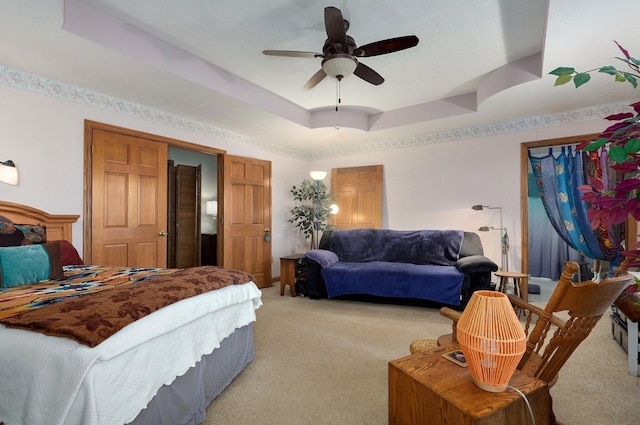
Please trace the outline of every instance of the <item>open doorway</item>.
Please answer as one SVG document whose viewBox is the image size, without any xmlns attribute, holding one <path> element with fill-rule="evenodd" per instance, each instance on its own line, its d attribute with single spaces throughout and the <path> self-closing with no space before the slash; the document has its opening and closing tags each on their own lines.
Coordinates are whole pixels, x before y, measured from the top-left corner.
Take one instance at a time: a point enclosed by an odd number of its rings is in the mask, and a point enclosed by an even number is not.
<svg viewBox="0 0 640 425">
<path fill-rule="evenodd" d="M 175 171 L 175 179 L 169 171 L 169 195 L 168 216 L 169 222 L 168 255 L 167 262 L 168 266 L 181 268 L 199 265 L 217 265 L 217 212 L 211 209 L 211 201 L 217 204 L 218 196 L 218 156 L 201 152 L 177 147 L 169 146 L 168 153 L 168 161 Z"/>
<path fill-rule="evenodd" d="M 530 168 L 528 156 L 529 150 L 541 150 L 566 146 L 575 146 L 576 144 L 585 140 L 594 140 L 599 135 L 595 134 L 584 135 L 530 142 L 521 143 L 521 222 L 522 226 L 521 230 L 522 234 L 521 247 L 522 256 L 521 263 L 521 270 L 525 273 L 530 274 L 533 272 L 532 267 L 533 262 L 539 260 L 531 258 L 535 253 L 531 252 L 531 233 L 540 231 L 536 227 L 538 222 L 534 213 L 530 204 L 531 182 L 529 178 L 529 172 Z M 637 224 L 635 220 L 629 219 L 625 226 L 625 246 L 632 246 L 635 244 L 637 231 Z M 576 260 L 576 258 L 570 258 L 569 259 Z M 587 266 L 583 264 L 583 268 Z"/>
</svg>

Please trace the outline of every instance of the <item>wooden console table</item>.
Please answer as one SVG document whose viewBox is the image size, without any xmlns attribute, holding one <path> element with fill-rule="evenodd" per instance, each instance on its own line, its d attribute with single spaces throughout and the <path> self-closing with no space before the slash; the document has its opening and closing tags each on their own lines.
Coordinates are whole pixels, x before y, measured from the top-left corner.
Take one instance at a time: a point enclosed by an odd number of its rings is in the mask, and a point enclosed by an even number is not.
<svg viewBox="0 0 640 425">
<path fill-rule="evenodd" d="M 468 368 L 458 366 L 441 355 L 456 348 L 454 345 L 435 348 L 425 353 L 415 354 L 389 362 L 389 425 L 452 425 L 493 425 L 516 424 L 524 425 L 533 423 L 525 402 L 517 392 L 509 388 L 502 393 L 493 393 L 482 390 L 473 383 Z M 548 425 L 549 390 L 546 383 L 516 370 L 509 384 L 526 394 L 533 410 L 536 425 Z"/>
</svg>

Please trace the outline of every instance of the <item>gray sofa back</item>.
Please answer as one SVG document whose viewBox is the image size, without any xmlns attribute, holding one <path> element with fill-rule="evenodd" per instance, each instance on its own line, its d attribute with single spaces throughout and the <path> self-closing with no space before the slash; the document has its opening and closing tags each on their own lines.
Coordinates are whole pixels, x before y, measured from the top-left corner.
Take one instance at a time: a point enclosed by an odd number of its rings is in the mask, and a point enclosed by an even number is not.
<svg viewBox="0 0 640 425">
<path fill-rule="evenodd" d="M 465 232 L 464 233 L 462 246 L 460 252 L 460 258 L 462 258 L 474 255 L 484 255 L 482 243 L 479 235 L 473 232 Z"/>
</svg>

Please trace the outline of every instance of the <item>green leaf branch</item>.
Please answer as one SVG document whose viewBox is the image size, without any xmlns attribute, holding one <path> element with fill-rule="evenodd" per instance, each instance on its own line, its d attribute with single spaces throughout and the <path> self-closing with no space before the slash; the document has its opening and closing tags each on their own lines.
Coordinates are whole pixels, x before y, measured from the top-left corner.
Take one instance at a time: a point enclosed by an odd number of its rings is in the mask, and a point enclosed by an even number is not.
<svg viewBox="0 0 640 425">
<path fill-rule="evenodd" d="M 590 81 L 592 72 L 599 72 L 613 76 L 615 82 L 628 82 L 636 89 L 640 78 L 640 60 L 629 55 L 628 51 L 615 41 L 614 41 L 624 56 L 614 58 L 625 63 L 631 70 L 631 72 L 620 70 L 613 66 L 608 65 L 586 71 L 577 72 L 574 67 L 559 67 L 550 72 L 549 74 L 557 76 L 554 85 L 557 86 L 563 85 L 573 81 L 576 88 L 577 88 Z"/>
</svg>

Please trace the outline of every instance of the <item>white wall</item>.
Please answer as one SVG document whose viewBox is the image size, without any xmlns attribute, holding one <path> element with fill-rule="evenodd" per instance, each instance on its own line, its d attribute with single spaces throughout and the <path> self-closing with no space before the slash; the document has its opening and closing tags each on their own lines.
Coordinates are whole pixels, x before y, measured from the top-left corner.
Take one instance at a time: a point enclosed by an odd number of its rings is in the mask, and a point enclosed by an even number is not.
<svg viewBox="0 0 640 425">
<path fill-rule="evenodd" d="M 383 227 L 398 229 L 449 228 L 475 231 L 481 226 L 499 226 L 499 215 L 494 211 L 472 211 L 471 205 L 480 204 L 503 207 L 504 223 L 511 235 L 510 269 L 517 270 L 520 266 L 520 143 L 530 141 L 598 132 L 607 126 L 603 120 L 481 138 L 384 151 L 363 153 L 353 156 L 309 162 L 257 149 L 253 146 L 201 135 L 30 91 L 0 85 L 0 160 L 12 159 L 20 169 L 20 183 L 16 187 L 0 183 L 0 199 L 30 205 L 51 213 L 82 215 L 73 228 L 75 246 L 82 252 L 83 218 L 83 162 L 84 120 L 87 119 L 226 150 L 230 154 L 272 161 L 272 206 L 273 276 L 279 275 L 279 256 L 305 251 L 309 243 L 303 240 L 296 228 L 287 221 L 293 203 L 288 189 L 308 177 L 308 172 L 315 169 L 327 171 L 339 167 L 380 164 L 384 165 Z M 486 255 L 500 263 L 499 232 L 481 233 Z"/>
</svg>

